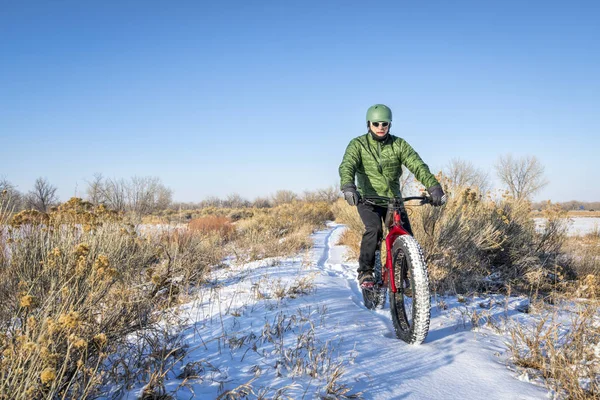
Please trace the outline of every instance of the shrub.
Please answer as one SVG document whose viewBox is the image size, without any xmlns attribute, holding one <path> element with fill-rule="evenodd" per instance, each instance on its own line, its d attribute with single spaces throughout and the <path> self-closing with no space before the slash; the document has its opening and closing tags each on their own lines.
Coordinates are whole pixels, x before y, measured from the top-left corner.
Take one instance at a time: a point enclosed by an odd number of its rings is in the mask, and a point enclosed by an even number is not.
<svg viewBox="0 0 600 400">
<path fill-rule="evenodd" d="M 130 386 L 133 380 L 142 379 L 147 372 L 142 366 L 148 364 L 142 349 L 157 346 L 154 335 L 137 334 L 142 329 L 147 333 L 164 314 L 160 311 L 176 303 L 180 294 L 186 294 L 190 286 L 204 282 L 211 266 L 221 263 L 228 249 L 243 259 L 261 256 L 280 256 L 311 247 L 310 233 L 334 217 L 326 203 L 296 203 L 259 211 L 253 210 L 254 218 L 237 221 L 238 232 L 226 215 L 208 214 L 193 221 L 188 228 L 174 228 L 170 226 L 149 227 L 142 236 L 122 215 L 77 199 L 72 199 L 48 213 L 25 213 L 13 220 L 13 226 L 7 226 L 10 215 L 0 201 L 0 232 L 0 369 L 0 399 L 8 392 L 11 399 L 50 398 L 84 398 L 97 396 L 103 384 Z M 135 344 L 128 343 L 128 335 L 137 331 Z"/>
<path fill-rule="evenodd" d="M 288 255 L 311 246 L 312 242 L 309 237 L 314 230 L 324 226 L 326 221 L 334 217 L 328 204 L 324 202 L 309 203 L 305 202 L 283 204 L 269 209 L 264 209 L 256 213 L 253 218 L 237 222 L 238 237 L 231 249 L 242 259 L 255 259 L 267 257 Z"/>
<path fill-rule="evenodd" d="M 230 218 L 217 216 L 207 216 L 194 219 L 187 225 L 192 232 L 198 232 L 204 234 L 218 233 L 225 241 L 232 239 L 235 230 L 229 219 Z"/>
<path fill-rule="evenodd" d="M 517 366 L 544 378 L 545 383 L 559 398 L 578 399 L 600 398 L 600 326 L 597 322 L 598 314 L 597 303 L 578 305 L 575 310 L 570 310 L 572 315 L 570 329 L 566 330 L 555 314 L 546 314 L 541 317 L 534 329 L 528 329 L 520 324 L 510 328 L 511 341 L 509 347 L 513 361 Z"/>
<path fill-rule="evenodd" d="M 536 291 L 556 282 L 557 273 L 565 274 L 564 268 L 557 264 L 561 246 L 566 236 L 567 227 L 560 212 L 550 206 L 547 210 L 548 225 L 542 234 L 538 234 L 530 214 L 530 203 L 506 195 L 497 200 L 493 200 L 489 197 L 484 198 L 471 188 L 464 188 L 453 195 L 444 208 L 422 207 L 414 210 L 412 219 L 415 235 L 425 250 L 435 288 L 442 291 L 458 291 L 496 289 L 504 283 L 509 282 L 523 289 L 534 287 Z M 493 274 L 495 278 L 493 282 L 488 277 Z"/>
<path fill-rule="evenodd" d="M 117 219 L 115 213 L 73 199 L 48 214 L 41 225 L 39 219 L 20 219 L 17 224 L 0 232 L 0 333 L 0 396 L 10 393 L 14 399 L 48 398 L 92 398 L 104 380 L 121 378 L 112 375 L 103 362 L 108 354 L 113 353 L 126 343 L 128 334 L 153 323 L 160 314 L 153 312 L 172 303 L 176 294 L 195 282 L 202 281 L 211 262 L 220 258 L 219 248 L 206 235 L 192 235 L 187 241 L 177 241 L 174 235 L 141 237 L 132 226 Z M 0 220 L 0 226 L 8 222 L 5 214 Z M 124 353 L 120 356 L 134 358 L 135 354 Z"/>
<path fill-rule="evenodd" d="M 461 292 L 499 289 L 506 281 L 525 289 L 533 287 L 536 291 L 546 289 L 560 278 L 572 274 L 569 265 L 558 263 L 567 228 L 562 211 L 550 205 L 546 206 L 545 217 L 549 220 L 543 234 L 537 234 L 531 215 L 530 203 L 505 196 L 497 200 L 483 196 L 471 188 L 458 188 L 444 207 L 418 206 L 406 205 L 414 235 L 424 249 L 433 289 L 442 292 Z M 352 241 L 351 247 L 358 254 L 360 238 L 364 229 L 355 207 L 349 207 L 341 199 L 332 206 L 337 220 L 347 225 L 352 234 L 345 234 L 344 239 Z"/>
</svg>

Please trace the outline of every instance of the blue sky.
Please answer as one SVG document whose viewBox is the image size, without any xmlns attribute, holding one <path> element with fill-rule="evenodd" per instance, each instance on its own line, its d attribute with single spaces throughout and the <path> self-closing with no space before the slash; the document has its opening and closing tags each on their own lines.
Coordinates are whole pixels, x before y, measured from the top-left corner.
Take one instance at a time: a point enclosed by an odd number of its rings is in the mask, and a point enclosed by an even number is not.
<svg viewBox="0 0 600 400">
<path fill-rule="evenodd" d="M 174 191 L 175 200 L 194 201 L 235 192 L 250 199 L 284 189 L 300 192 L 329 186 L 338 182 L 337 169 L 348 141 L 365 132 L 364 115 L 370 104 L 385 103 L 394 110 L 393 134 L 406 138 L 435 172 L 457 157 L 493 174 L 492 167 L 499 155 L 536 155 L 545 166 L 549 184 L 535 199 L 600 201 L 600 185 L 595 182 L 600 144 L 600 3 L 593 1 L 437 1 L 419 2 L 299 1 L 169 1 L 0 1 L 0 175 L 27 192 L 40 175 L 58 187 L 62 201 L 83 190 L 95 172 L 111 178 L 157 176 Z"/>
</svg>

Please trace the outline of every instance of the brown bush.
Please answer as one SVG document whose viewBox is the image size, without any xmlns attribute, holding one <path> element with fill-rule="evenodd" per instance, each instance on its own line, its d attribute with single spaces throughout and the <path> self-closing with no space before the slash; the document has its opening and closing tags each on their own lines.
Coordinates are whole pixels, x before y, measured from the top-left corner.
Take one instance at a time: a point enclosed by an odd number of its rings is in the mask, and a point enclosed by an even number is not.
<svg viewBox="0 0 600 400">
<path fill-rule="evenodd" d="M 235 229 L 231 222 L 227 217 L 215 216 L 207 216 L 194 219 L 187 225 L 191 232 L 198 232 L 204 234 L 218 233 L 225 241 L 231 240 L 235 233 Z"/>
<path fill-rule="evenodd" d="M 73 197 L 68 201 L 54 208 L 49 212 L 42 212 L 35 210 L 24 210 L 12 216 L 9 220 L 10 225 L 17 228 L 25 225 L 36 226 L 40 225 L 58 227 L 64 224 L 79 224 L 89 229 L 90 228 L 105 223 L 122 221 L 123 215 L 112 210 L 107 209 L 104 205 L 96 206 L 79 198 Z"/>
</svg>

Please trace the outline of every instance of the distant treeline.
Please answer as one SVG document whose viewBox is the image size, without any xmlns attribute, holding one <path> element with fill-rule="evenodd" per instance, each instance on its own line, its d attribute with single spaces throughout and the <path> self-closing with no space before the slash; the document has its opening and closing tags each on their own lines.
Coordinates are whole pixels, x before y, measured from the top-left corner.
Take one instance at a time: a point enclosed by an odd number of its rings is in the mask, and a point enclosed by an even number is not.
<svg viewBox="0 0 600 400">
<path fill-rule="evenodd" d="M 86 181 L 87 185 L 79 196 L 94 205 L 104 205 L 112 210 L 133 213 L 141 216 L 155 214 L 166 210 L 199 209 L 210 207 L 221 208 L 267 208 L 297 201 L 334 203 L 340 196 L 340 188 L 336 185 L 324 189 L 307 190 L 300 194 L 287 190 L 280 190 L 268 197 L 258 197 L 251 201 L 236 193 L 231 194 L 223 198 L 212 196 L 198 202 L 172 202 L 172 190 L 164 185 L 158 177 L 133 177 L 129 179 L 116 179 L 106 178 L 96 173 L 91 181 Z M 5 210 L 10 213 L 33 209 L 45 213 L 62 203 L 56 193 L 58 188 L 50 183 L 48 179 L 41 177 L 36 180 L 32 189 L 28 192 L 22 192 L 14 185 L 5 178 L 0 177 L 0 211 Z"/>
<path fill-rule="evenodd" d="M 554 203 L 558 205 L 565 211 L 577 210 L 596 211 L 600 211 L 600 202 L 584 202 L 572 200 L 573 201 Z M 546 207 L 547 202 L 536 202 L 538 203 L 533 203 L 532 208 L 535 209 L 542 209 Z"/>
</svg>

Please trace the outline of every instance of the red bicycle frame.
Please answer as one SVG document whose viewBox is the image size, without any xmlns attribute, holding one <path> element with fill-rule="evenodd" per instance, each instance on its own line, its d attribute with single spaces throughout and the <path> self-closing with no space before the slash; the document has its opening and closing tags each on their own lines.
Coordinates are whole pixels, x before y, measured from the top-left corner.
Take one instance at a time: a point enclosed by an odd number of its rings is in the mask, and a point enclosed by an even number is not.
<svg viewBox="0 0 600 400">
<path fill-rule="evenodd" d="M 405 235 L 409 235 L 411 234 L 402 227 L 401 219 L 401 215 L 397 207 L 394 207 L 392 221 L 385 239 L 386 243 L 386 259 L 385 270 L 382 269 L 382 282 L 385 286 L 387 283 L 387 279 L 389 279 L 389 289 L 394 293 L 398 293 L 398 288 L 395 281 L 395 277 L 393 271 L 394 266 L 393 265 L 392 250 L 394 242 L 400 236 Z M 429 197 L 425 196 L 414 196 L 403 198 L 403 201 L 420 200 L 422 204 L 430 203 L 431 201 Z M 390 198 L 377 196 L 373 196 L 365 199 L 365 201 L 371 204 L 378 205 L 371 200 L 372 199 L 388 200 L 388 214 L 390 210 Z M 387 221 L 387 214 L 386 215 L 386 223 Z"/>
<path fill-rule="evenodd" d="M 406 230 L 402 228 L 400 215 L 399 211 L 394 209 L 393 222 L 385 239 L 386 243 L 386 254 L 387 254 L 385 267 L 387 271 L 384 273 L 382 278 L 385 286 L 386 280 L 386 276 L 389 281 L 389 286 L 393 293 L 397 293 L 397 287 L 395 281 L 395 277 L 393 271 L 393 267 L 392 250 L 393 244 L 398 237 L 402 235 L 407 235 L 409 234 Z"/>
</svg>

